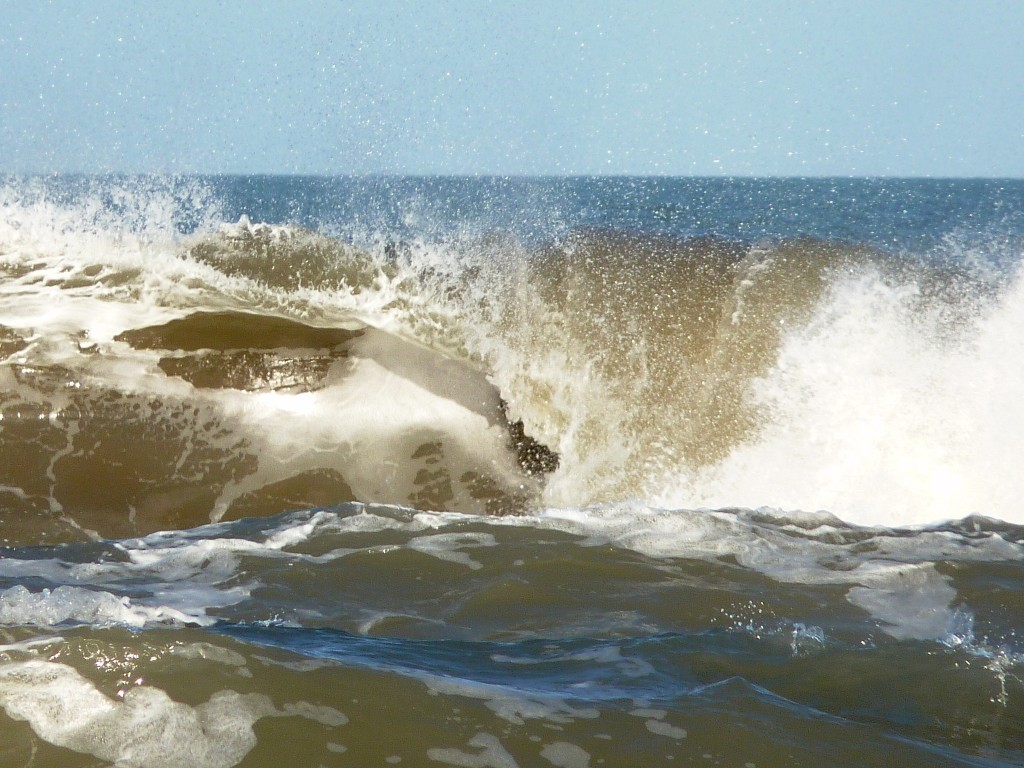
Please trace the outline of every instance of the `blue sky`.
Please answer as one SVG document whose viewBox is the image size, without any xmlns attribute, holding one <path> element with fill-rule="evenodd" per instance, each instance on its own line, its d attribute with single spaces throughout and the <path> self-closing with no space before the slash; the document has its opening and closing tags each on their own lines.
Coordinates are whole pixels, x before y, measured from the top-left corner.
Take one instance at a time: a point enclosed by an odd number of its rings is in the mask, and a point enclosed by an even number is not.
<svg viewBox="0 0 1024 768">
<path fill-rule="evenodd" d="M 1024 3 L 1017 0 L 912 0 L 697 2 L 415 1 L 333 2 L 0 2 L 0 171 L 335 173 L 1024 176 Z"/>
</svg>

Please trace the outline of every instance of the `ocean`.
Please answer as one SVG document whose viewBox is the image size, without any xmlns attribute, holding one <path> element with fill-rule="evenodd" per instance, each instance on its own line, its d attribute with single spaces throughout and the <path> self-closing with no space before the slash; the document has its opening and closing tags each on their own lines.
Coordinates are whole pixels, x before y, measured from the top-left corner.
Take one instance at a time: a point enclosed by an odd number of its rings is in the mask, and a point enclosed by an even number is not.
<svg viewBox="0 0 1024 768">
<path fill-rule="evenodd" d="M 1024 180 L 860 179 L 0 176 L 0 766 L 418 766 L 604 768 L 620 766 L 1024 766 Z"/>
</svg>

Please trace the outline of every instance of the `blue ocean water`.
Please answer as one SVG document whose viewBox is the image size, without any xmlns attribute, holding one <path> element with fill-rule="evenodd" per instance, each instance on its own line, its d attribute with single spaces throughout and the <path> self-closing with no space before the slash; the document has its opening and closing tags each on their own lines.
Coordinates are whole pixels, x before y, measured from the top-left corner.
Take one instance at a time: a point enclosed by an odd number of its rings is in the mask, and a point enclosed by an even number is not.
<svg viewBox="0 0 1024 768">
<path fill-rule="evenodd" d="M 192 186 L 193 200 L 178 200 L 175 222 L 182 231 L 190 231 L 205 222 L 212 203 L 225 222 L 246 214 L 253 221 L 352 231 L 362 228 L 394 237 L 447 236 L 467 230 L 502 230 L 524 240 L 549 238 L 580 228 L 608 228 L 681 237 L 716 236 L 751 241 L 804 236 L 861 243 L 910 252 L 928 251 L 958 236 L 966 240 L 1020 236 L 1024 183 L 1017 179 L 784 178 L 576 177 L 316 177 L 292 176 L 127 177 L 58 176 L 7 179 L 8 197 L 41 194 L 58 203 L 72 205 L 87 199 L 130 218 L 139 215 L 131 195 L 120 194 L 126 188 L 162 188 L 173 194 Z"/>
</svg>

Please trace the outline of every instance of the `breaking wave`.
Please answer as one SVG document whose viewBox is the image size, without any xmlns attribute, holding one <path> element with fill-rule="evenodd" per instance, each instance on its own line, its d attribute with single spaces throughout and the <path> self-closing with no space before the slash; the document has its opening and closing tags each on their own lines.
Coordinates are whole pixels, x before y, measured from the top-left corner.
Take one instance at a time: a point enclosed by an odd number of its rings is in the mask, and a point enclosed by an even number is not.
<svg viewBox="0 0 1024 768">
<path fill-rule="evenodd" d="M 818 237 L 737 238 L 584 226 L 555 228 L 543 237 L 478 226 L 422 235 L 370 227 L 225 221 L 216 196 L 196 181 L 91 186 L 58 200 L 42 186 L 8 184 L 0 198 L 0 497 L 13 523 L 4 530 L 11 541 L 99 535 L 121 536 L 346 501 L 385 503 L 442 511 L 504 513 L 632 500 L 668 508 L 744 506 L 828 511 L 852 523 L 899 526 L 978 514 L 1021 523 L 1024 364 L 1024 288 L 1013 243 L 998 244 L 998 253 L 940 258 Z"/>
</svg>

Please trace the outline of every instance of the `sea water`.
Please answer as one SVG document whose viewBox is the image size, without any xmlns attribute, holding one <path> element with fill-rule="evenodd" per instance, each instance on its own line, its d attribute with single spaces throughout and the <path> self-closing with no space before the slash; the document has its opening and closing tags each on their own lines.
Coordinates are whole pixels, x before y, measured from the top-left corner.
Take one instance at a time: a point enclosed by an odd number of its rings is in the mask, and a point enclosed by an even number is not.
<svg viewBox="0 0 1024 768">
<path fill-rule="evenodd" d="M 718 766 L 1020 765 L 1024 760 L 1024 404 L 1024 182 L 1011 180 L 521 178 L 59 177 L 0 177 L 0 765 L 67 766 Z"/>
</svg>

